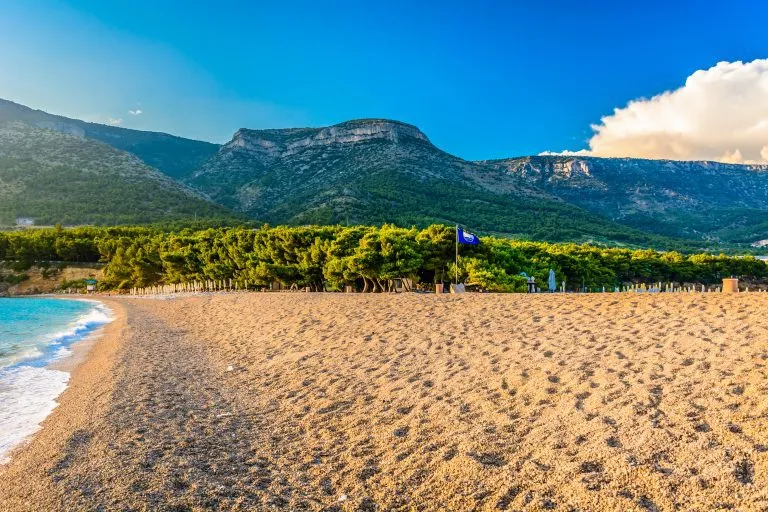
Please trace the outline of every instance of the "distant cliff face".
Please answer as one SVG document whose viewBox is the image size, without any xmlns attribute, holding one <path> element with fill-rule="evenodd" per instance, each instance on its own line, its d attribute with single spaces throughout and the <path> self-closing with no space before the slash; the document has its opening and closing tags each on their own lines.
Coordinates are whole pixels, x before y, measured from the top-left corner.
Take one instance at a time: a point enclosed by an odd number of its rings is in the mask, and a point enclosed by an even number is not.
<svg viewBox="0 0 768 512">
<path fill-rule="evenodd" d="M 336 221 L 347 218 L 354 213 L 354 218 L 364 222 L 367 216 L 360 217 L 358 209 L 371 201 L 367 183 L 385 172 L 392 178 L 402 173 L 421 180 L 442 179 L 464 181 L 463 169 L 475 165 L 444 153 L 432 145 L 426 135 L 414 126 L 395 121 L 376 119 L 362 119 L 322 128 L 276 129 L 260 130 L 240 129 L 219 151 L 186 181 L 189 185 L 200 190 L 221 203 L 258 218 L 278 222 L 292 221 L 306 209 L 324 212 Z M 293 204 L 299 197 L 303 198 L 300 204 Z"/>
<path fill-rule="evenodd" d="M 231 141 L 224 146 L 222 150 L 244 150 L 259 154 L 267 158 L 279 158 L 293 155 L 305 149 L 322 147 L 338 144 L 346 144 L 376 140 L 381 140 L 397 143 L 409 138 L 429 143 L 428 138 L 415 126 L 388 120 L 356 120 L 325 128 L 315 129 L 259 130 L 239 129 Z"/>
<path fill-rule="evenodd" d="M 219 203 L 257 219 L 273 223 L 397 223 L 403 225 L 424 225 L 435 222 L 467 224 L 486 232 L 506 233 L 535 238 L 583 240 L 588 238 L 605 239 L 627 229 L 567 204 L 528 184 L 517 176 L 498 173 L 495 168 L 466 161 L 448 154 L 435 147 L 417 127 L 400 122 L 377 119 L 351 121 L 328 127 L 278 130 L 241 130 L 185 182 Z M 645 236 L 631 232 L 629 238 Z"/>
<path fill-rule="evenodd" d="M 524 179 L 533 186 L 539 187 L 566 201 L 612 219 L 637 228 L 677 236 L 747 241 L 765 237 L 768 233 L 768 165 L 736 165 L 711 162 L 683 162 L 679 161 L 559 156 L 537 156 L 478 162 Z"/>
<path fill-rule="evenodd" d="M 532 157 L 482 162 L 497 168 L 507 170 L 512 174 L 520 177 L 537 186 L 546 185 L 554 187 L 580 188 L 602 190 L 606 190 L 609 186 L 594 175 L 592 164 L 586 159 L 551 159 L 545 160 Z"/>
</svg>

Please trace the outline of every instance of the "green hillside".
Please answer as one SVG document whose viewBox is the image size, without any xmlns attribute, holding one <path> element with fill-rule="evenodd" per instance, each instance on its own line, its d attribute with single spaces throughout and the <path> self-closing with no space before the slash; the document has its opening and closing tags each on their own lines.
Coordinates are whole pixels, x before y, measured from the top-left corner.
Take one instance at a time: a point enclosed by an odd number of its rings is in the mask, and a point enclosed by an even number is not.
<svg viewBox="0 0 768 512">
<path fill-rule="evenodd" d="M 49 114 L 39 110 L 35 110 L 0 98 L 0 121 L 18 121 L 39 128 L 45 128 L 85 138 L 97 140 L 118 149 L 132 153 L 149 165 L 174 178 L 180 178 L 196 169 L 217 152 L 219 146 L 211 143 L 183 138 L 163 133 L 135 130 L 83 121 Z"/>
<path fill-rule="evenodd" d="M 16 216 L 30 216 L 38 222 L 93 223 L 108 224 L 230 219 L 228 209 L 237 213 L 240 219 L 277 224 L 380 224 L 392 222 L 423 227 L 432 223 L 465 224 L 483 233 L 539 240 L 590 242 L 694 251 L 744 247 L 768 238 L 768 166 L 562 156 L 542 156 L 470 162 L 441 151 L 416 126 L 385 119 L 360 119 L 322 128 L 238 130 L 230 142 L 222 146 L 159 133 L 139 131 L 67 119 L 0 99 L 0 123 L 10 128 L 4 136 L 0 186 L 6 200 L 0 207 L 1 222 L 13 222 Z"/>
<path fill-rule="evenodd" d="M 652 235 L 620 225 L 562 201 L 514 176 L 501 176 L 492 169 L 459 159 L 438 149 L 414 126 L 388 120 L 359 120 L 321 129 L 265 130 L 239 130 L 230 142 L 188 179 L 187 183 L 221 204 L 255 218 L 275 224 L 377 224 L 393 222 L 403 225 L 425 226 L 432 223 L 465 224 L 483 232 L 554 241 L 596 241 L 631 245 L 672 246 L 686 243 Z"/>
<path fill-rule="evenodd" d="M 761 164 L 738 165 L 713 162 L 689 162 L 619 158 L 599 158 L 564 156 L 536 156 L 481 162 L 481 165 L 493 167 L 507 176 L 514 176 L 565 201 L 630 227 L 663 235 L 718 242 L 751 243 L 768 238 L 768 165 Z"/>
<path fill-rule="evenodd" d="M 0 121 L 0 225 L 13 225 L 18 217 L 30 217 L 37 225 L 66 224 L 114 224 L 191 221 L 197 218 L 230 220 L 234 217 L 228 210 L 213 203 L 145 164 L 135 156 L 96 141 L 18 122 Z"/>
</svg>

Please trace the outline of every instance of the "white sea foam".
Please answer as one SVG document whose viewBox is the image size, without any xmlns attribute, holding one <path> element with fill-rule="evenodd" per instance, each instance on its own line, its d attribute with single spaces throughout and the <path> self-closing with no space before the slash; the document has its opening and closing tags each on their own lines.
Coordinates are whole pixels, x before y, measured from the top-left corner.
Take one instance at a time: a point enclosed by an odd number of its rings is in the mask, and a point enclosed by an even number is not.
<svg viewBox="0 0 768 512">
<path fill-rule="evenodd" d="M 65 330 L 52 334 L 48 340 L 48 344 L 60 344 L 83 336 L 86 332 L 109 322 L 113 319 L 111 311 L 103 304 L 92 301 L 87 302 L 94 302 L 94 308 L 81 316 Z"/>
<path fill-rule="evenodd" d="M 66 387 L 69 380 L 69 373 L 42 367 L 40 362 L 45 363 L 72 355 L 71 344 L 87 337 L 97 328 L 113 320 L 112 312 L 100 302 L 90 301 L 94 306 L 62 330 L 46 337 L 43 343 L 17 354 L 10 366 L 0 368 L 0 464 L 7 462 L 9 453 L 13 448 L 38 430 L 40 424 L 57 405 L 56 399 Z"/>
<path fill-rule="evenodd" d="M 42 340 L 30 341 L 30 346 L 18 351 L 13 351 L 0 355 L 0 368 L 22 364 L 29 361 L 39 361 L 41 358 L 48 361 L 69 356 L 73 353 L 68 349 L 69 345 L 82 339 L 97 328 L 113 320 L 112 312 L 101 303 L 94 301 L 82 301 L 92 303 L 94 307 L 73 321 L 64 329 L 46 336 Z M 51 351 L 50 347 L 62 346 L 57 351 Z"/>
<path fill-rule="evenodd" d="M 53 354 L 52 358 L 55 360 L 59 360 L 70 356 L 73 355 L 73 350 L 67 347 L 61 347 Z"/>
<path fill-rule="evenodd" d="M 32 347 L 19 353 L 19 360 L 32 359 L 40 357 L 44 355 L 42 351 L 37 348 Z"/>
<path fill-rule="evenodd" d="M 3 370 L 0 374 L 0 430 L 0 464 L 7 462 L 9 453 L 14 447 L 39 430 L 39 425 L 45 418 L 57 405 L 56 399 L 66 387 L 70 376 L 67 372 L 27 366 L 20 366 Z"/>
</svg>

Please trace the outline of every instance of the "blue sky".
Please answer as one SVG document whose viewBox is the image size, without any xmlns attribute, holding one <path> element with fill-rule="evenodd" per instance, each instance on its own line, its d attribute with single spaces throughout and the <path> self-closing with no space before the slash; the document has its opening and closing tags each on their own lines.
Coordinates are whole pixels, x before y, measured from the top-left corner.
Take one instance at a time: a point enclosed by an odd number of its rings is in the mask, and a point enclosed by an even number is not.
<svg viewBox="0 0 768 512">
<path fill-rule="evenodd" d="M 438 147 L 464 158 L 475 159 L 534 154 L 545 150 L 586 149 L 592 125 L 630 101 L 681 87 L 689 75 L 723 61 L 748 61 L 768 57 L 767 5 L 759 2 L 647 2 L 624 6 L 624 2 L 466 2 L 333 2 L 260 2 L 90 1 L 4 0 L 0 22 L 0 97 L 52 112 L 102 122 L 122 120 L 121 126 L 162 131 L 224 143 L 237 128 L 321 126 L 361 117 L 393 118 L 418 125 Z"/>
</svg>

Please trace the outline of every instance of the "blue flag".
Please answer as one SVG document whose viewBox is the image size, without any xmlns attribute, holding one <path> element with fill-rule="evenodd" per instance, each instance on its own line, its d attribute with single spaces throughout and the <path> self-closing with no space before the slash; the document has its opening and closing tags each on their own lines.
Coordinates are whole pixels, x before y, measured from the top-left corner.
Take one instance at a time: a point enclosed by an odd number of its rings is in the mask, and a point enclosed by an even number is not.
<svg viewBox="0 0 768 512">
<path fill-rule="evenodd" d="M 479 238 L 475 235 L 469 232 L 467 232 L 460 228 L 457 228 L 457 238 L 459 243 L 465 244 L 476 245 L 480 243 Z"/>
</svg>

